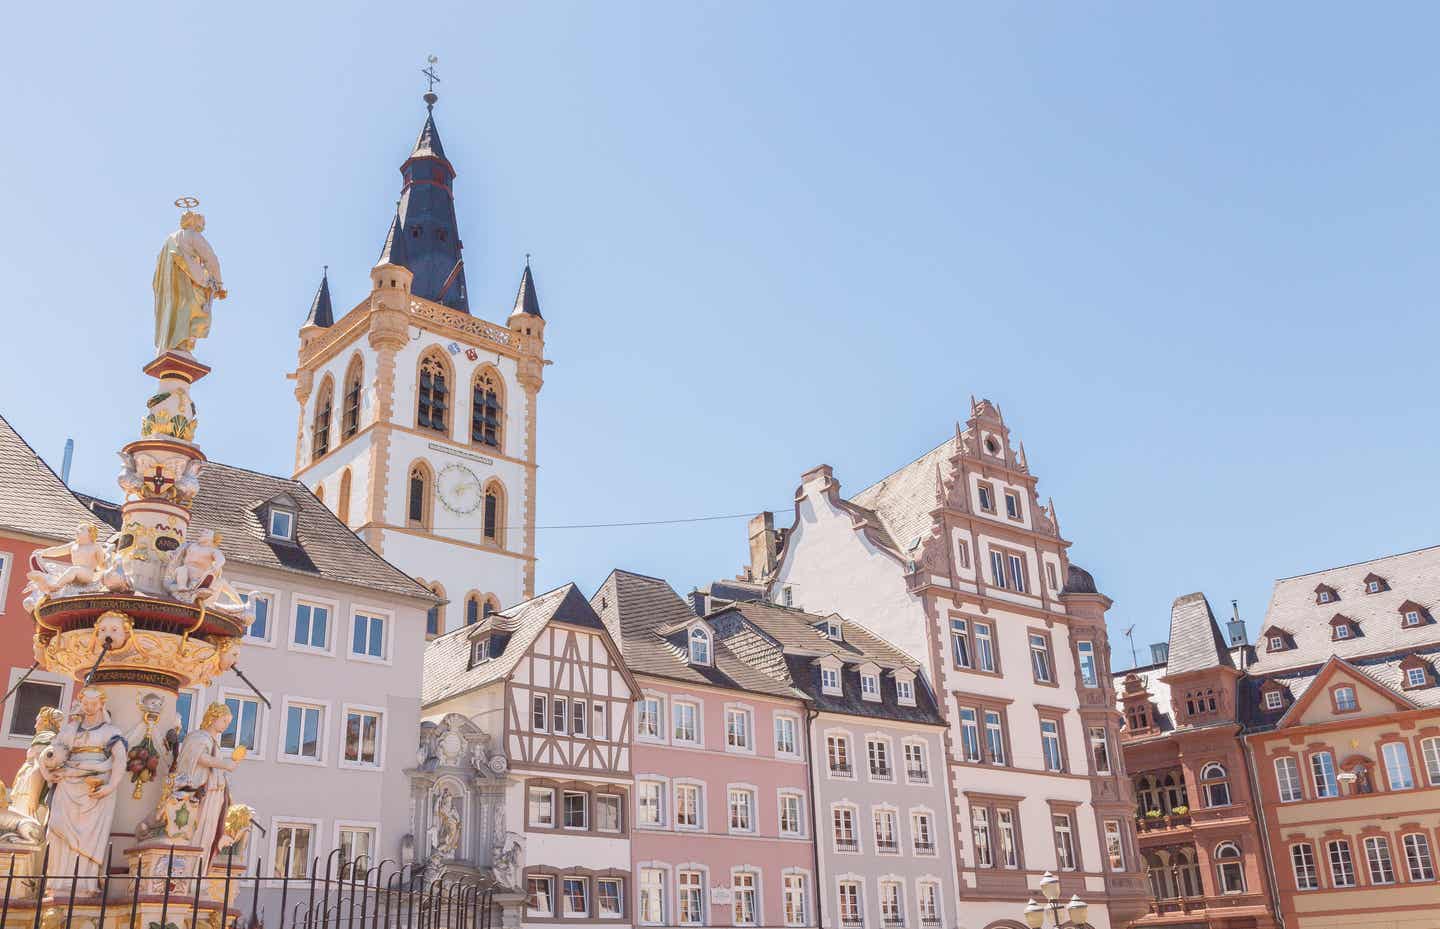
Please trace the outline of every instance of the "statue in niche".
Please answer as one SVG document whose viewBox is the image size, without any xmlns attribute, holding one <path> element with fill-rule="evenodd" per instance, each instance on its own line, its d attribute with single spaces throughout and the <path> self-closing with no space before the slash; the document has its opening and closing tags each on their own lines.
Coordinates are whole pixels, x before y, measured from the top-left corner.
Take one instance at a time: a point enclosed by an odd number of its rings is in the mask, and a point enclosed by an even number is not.
<svg viewBox="0 0 1440 929">
<path fill-rule="evenodd" d="M 53 742 L 63 723 L 63 716 L 56 707 L 42 707 L 37 714 L 35 724 L 36 731 L 10 790 L 5 810 L 0 810 L 0 840 L 17 841 L 38 845 L 43 837 L 44 826 L 48 811 L 44 805 L 48 797 L 49 784 L 41 767 L 46 763 L 52 766 L 63 759 L 57 752 L 41 758 Z"/>
<path fill-rule="evenodd" d="M 513 832 L 507 832 L 498 846 L 492 862 L 492 872 L 497 883 L 508 888 L 519 888 L 523 863 L 523 837 Z"/>
<path fill-rule="evenodd" d="M 456 807 L 455 797 L 448 787 L 442 787 L 435 799 L 430 827 L 430 841 L 432 856 L 443 858 L 453 858 L 459 847 L 461 834 L 461 819 Z"/>
<path fill-rule="evenodd" d="M 188 208 L 181 216 L 179 229 L 168 236 L 158 256 L 152 284 L 155 301 L 155 346 L 158 354 L 170 351 L 193 352 L 197 340 L 209 334 L 212 300 L 226 298 L 217 256 L 204 236 L 205 220 L 203 215 Z M 177 206 L 199 206 L 192 197 L 175 201 Z"/>
<path fill-rule="evenodd" d="M 44 778 L 54 786 L 46 835 L 51 873 L 79 875 L 73 889 L 74 896 L 91 896 L 99 891 L 98 877 L 106 857 L 116 805 L 116 790 L 126 773 L 127 743 L 119 728 L 111 721 L 104 692 L 94 687 L 83 689 L 77 699 L 77 714 L 60 729 L 53 742 L 41 755 Z"/>
</svg>

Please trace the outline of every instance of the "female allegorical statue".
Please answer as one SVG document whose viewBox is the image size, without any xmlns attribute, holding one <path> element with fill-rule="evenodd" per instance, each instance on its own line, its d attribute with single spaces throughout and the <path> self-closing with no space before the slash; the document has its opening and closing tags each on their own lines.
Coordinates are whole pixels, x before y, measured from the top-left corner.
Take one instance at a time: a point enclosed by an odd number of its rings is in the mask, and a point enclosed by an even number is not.
<svg viewBox="0 0 1440 929">
<path fill-rule="evenodd" d="M 40 843 L 46 815 L 45 802 L 49 787 L 42 769 L 42 754 L 53 742 L 63 722 L 63 715 L 55 707 L 42 707 L 37 714 L 35 722 L 36 734 L 32 739 L 24 761 L 18 770 L 11 788 L 6 808 L 0 811 L 0 838 Z"/>
<path fill-rule="evenodd" d="M 61 727 L 52 747 L 66 753 L 65 763 L 55 768 L 42 768 L 46 780 L 55 785 L 55 792 L 50 798 L 50 821 L 45 830 L 50 851 L 50 874 L 79 875 L 73 894 L 78 897 L 99 893 L 99 876 L 110 841 L 110 826 L 115 818 L 115 791 L 125 774 L 125 757 L 130 748 L 105 707 L 105 692 L 90 686 L 79 692 L 79 715 Z M 68 890 L 70 881 L 57 881 L 50 885 L 61 891 Z"/>
<path fill-rule="evenodd" d="M 155 345 L 158 353 L 174 350 L 193 352 L 197 338 L 208 336 L 212 299 L 224 299 L 228 295 L 223 287 L 218 259 L 203 234 L 205 220 L 203 215 L 187 209 L 181 217 L 180 229 L 168 235 L 158 257 L 152 284 L 155 298 Z M 181 198 L 175 205 L 199 205 L 193 198 Z"/>
<path fill-rule="evenodd" d="M 194 842 L 204 850 L 201 874 L 205 872 L 223 832 L 225 815 L 230 805 L 229 775 L 238 766 L 238 757 L 220 755 L 220 735 L 228 728 L 233 714 L 224 702 L 214 702 L 207 707 L 199 728 L 189 733 L 182 742 L 174 768 L 174 788 L 177 793 L 186 788 L 193 790 L 201 797 Z"/>
</svg>

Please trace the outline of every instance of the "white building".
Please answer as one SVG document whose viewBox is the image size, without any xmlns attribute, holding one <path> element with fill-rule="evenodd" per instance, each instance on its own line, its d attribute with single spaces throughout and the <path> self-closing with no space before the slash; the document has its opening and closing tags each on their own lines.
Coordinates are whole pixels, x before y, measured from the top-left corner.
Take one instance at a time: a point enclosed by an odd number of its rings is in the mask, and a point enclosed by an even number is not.
<svg viewBox="0 0 1440 929">
<path fill-rule="evenodd" d="M 1109 690 L 1109 651 L 1104 622 L 1110 600 L 1097 592 L 1088 573 L 1071 564 L 1051 507 L 1041 505 L 1022 450 L 1017 450 L 995 405 L 974 402 L 967 426 L 919 459 L 846 500 L 828 465 L 802 475 L 792 527 L 777 535 L 767 513 L 753 524 L 751 575 L 767 582 L 773 601 L 862 623 L 923 664 L 939 695 L 948 730 L 948 768 L 960 881 L 959 925 L 965 929 L 1015 925 L 1045 870 L 1059 875 L 1065 897 L 1077 893 L 1091 904 L 1089 921 L 1100 929 L 1121 925 L 1144 909 L 1145 889 L 1139 873 L 1130 790 L 1118 751 L 1119 718 Z"/>
<path fill-rule="evenodd" d="M 377 551 L 418 578 L 447 601 L 429 618 L 431 635 L 454 628 L 533 595 L 537 396 L 543 382 L 544 326 L 528 262 L 513 309 L 503 326 L 470 315 L 453 198 L 454 169 L 445 155 L 432 115 L 427 118 L 415 146 L 401 168 L 404 184 L 398 209 L 370 278 L 370 293 L 341 318 L 334 318 L 328 280 L 323 280 L 300 335 L 299 362 L 294 376 L 300 409 L 295 475 Z"/>
</svg>

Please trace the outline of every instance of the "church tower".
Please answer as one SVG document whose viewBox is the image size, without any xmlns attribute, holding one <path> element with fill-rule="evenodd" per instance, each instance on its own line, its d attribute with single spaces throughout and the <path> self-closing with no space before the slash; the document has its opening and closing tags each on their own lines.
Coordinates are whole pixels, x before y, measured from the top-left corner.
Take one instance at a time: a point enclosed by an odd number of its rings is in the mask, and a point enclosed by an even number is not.
<svg viewBox="0 0 1440 929">
<path fill-rule="evenodd" d="M 438 634 L 533 596 L 537 397 L 544 378 L 544 323 L 528 258 L 513 309 L 502 326 L 471 315 L 454 198 L 455 169 L 446 156 L 433 113 L 438 97 L 426 93 L 427 115 L 413 150 L 401 165 L 402 191 L 370 276 L 369 295 L 337 319 L 326 272 L 300 331 L 299 361 L 294 377 L 299 405 L 295 475 L 378 552 L 449 600 L 431 614 L 429 633 Z"/>
</svg>

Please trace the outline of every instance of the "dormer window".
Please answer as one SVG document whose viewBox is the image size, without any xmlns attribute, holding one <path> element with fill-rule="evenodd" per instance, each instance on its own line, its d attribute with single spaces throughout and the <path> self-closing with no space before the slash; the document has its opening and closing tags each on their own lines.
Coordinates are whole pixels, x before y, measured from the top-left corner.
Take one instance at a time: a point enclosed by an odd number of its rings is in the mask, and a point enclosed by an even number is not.
<svg viewBox="0 0 1440 929">
<path fill-rule="evenodd" d="M 1264 704 L 1266 709 L 1273 711 L 1283 708 L 1284 702 L 1283 694 L 1278 690 L 1269 690 L 1264 695 Z"/>
<path fill-rule="evenodd" d="M 1409 610 L 1404 613 L 1404 624 L 1408 627 L 1419 626 L 1421 621 L 1419 612 L 1415 610 Z"/>
<path fill-rule="evenodd" d="M 825 622 L 823 628 L 824 635 L 829 639 L 833 641 L 843 641 L 843 636 L 842 627 L 840 622 L 832 619 Z"/>
<path fill-rule="evenodd" d="M 915 692 L 913 679 L 906 677 L 896 677 L 897 702 L 903 706 L 915 706 Z"/>
<path fill-rule="evenodd" d="M 1428 676 L 1424 668 L 1420 667 L 1413 667 L 1406 670 L 1406 689 L 1428 686 Z"/>
<path fill-rule="evenodd" d="M 880 699 L 880 693 L 879 678 L 877 674 L 866 673 L 862 673 L 861 678 L 861 687 L 862 699 L 873 702 L 878 702 Z"/>
<path fill-rule="evenodd" d="M 705 629 L 697 626 L 690 631 L 689 638 L 689 654 L 691 664 L 711 665 L 711 644 L 709 632 Z"/>
<path fill-rule="evenodd" d="M 1286 651 L 1292 647 L 1290 633 L 1277 625 L 1273 625 L 1261 633 L 1265 636 L 1267 651 L 1272 652 Z"/>
<path fill-rule="evenodd" d="M 1322 590 L 1318 596 L 1318 601 L 1321 603 L 1329 603 L 1332 598 L 1331 592 L 1327 590 Z"/>
<path fill-rule="evenodd" d="M 1373 594 L 1388 590 L 1389 586 L 1387 580 L 1377 574 L 1371 573 L 1364 578 L 1365 590 L 1367 594 Z"/>
<path fill-rule="evenodd" d="M 1351 627 L 1347 624 L 1341 624 L 1334 627 L 1334 639 L 1338 640 L 1349 639 L 1351 636 Z"/>
<path fill-rule="evenodd" d="M 1321 584 L 1315 589 L 1316 603 L 1322 605 L 1338 601 L 1339 598 L 1335 589 L 1326 584 Z"/>
<path fill-rule="evenodd" d="M 492 657 L 490 653 L 490 638 L 488 637 L 472 642 L 471 649 L 470 662 L 472 666 L 488 661 Z"/>
<path fill-rule="evenodd" d="M 1425 660 L 1413 654 L 1401 661 L 1399 666 L 1402 673 L 1403 689 L 1408 690 L 1427 687 L 1431 686 L 1431 668 Z"/>
<path fill-rule="evenodd" d="M 1398 608 L 1402 618 L 1401 622 L 1403 628 L 1415 628 L 1426 624 L 1429 618 L 1428 611 L 1421 605 L 1411 600 L 1407 600 Z"/>
<path fill-rule="evenodd" d="M 1332 641 L 1348 640 L 1356 637 L 1359 631 L 1358 625 L 1350 618 L 1342 614 L 1336 614 L 1330 622 L 1332 629 Z"/>
<path fill-rule="evenodd" d="M 1268 644 L 1270 651 L 1280 651 L 1284 649 L 1284 639 L 1280 636 L 1273 635 L 1269 637 Z"/>
<path fill-rule="evenodd" d="M 821 665 L 821 682 L 822 692 L 827 695 L 839 696 L 843 693 L 840 680 L 839 669 L 835 667 Z"/>
<path fill-rule="evenodd" d="M 271 538 L 289 541 L 293 539 L 294 534 L 295 514 L 290 510 L 274 508 L 269 511 L 267 533 Z"/>
</svg>

